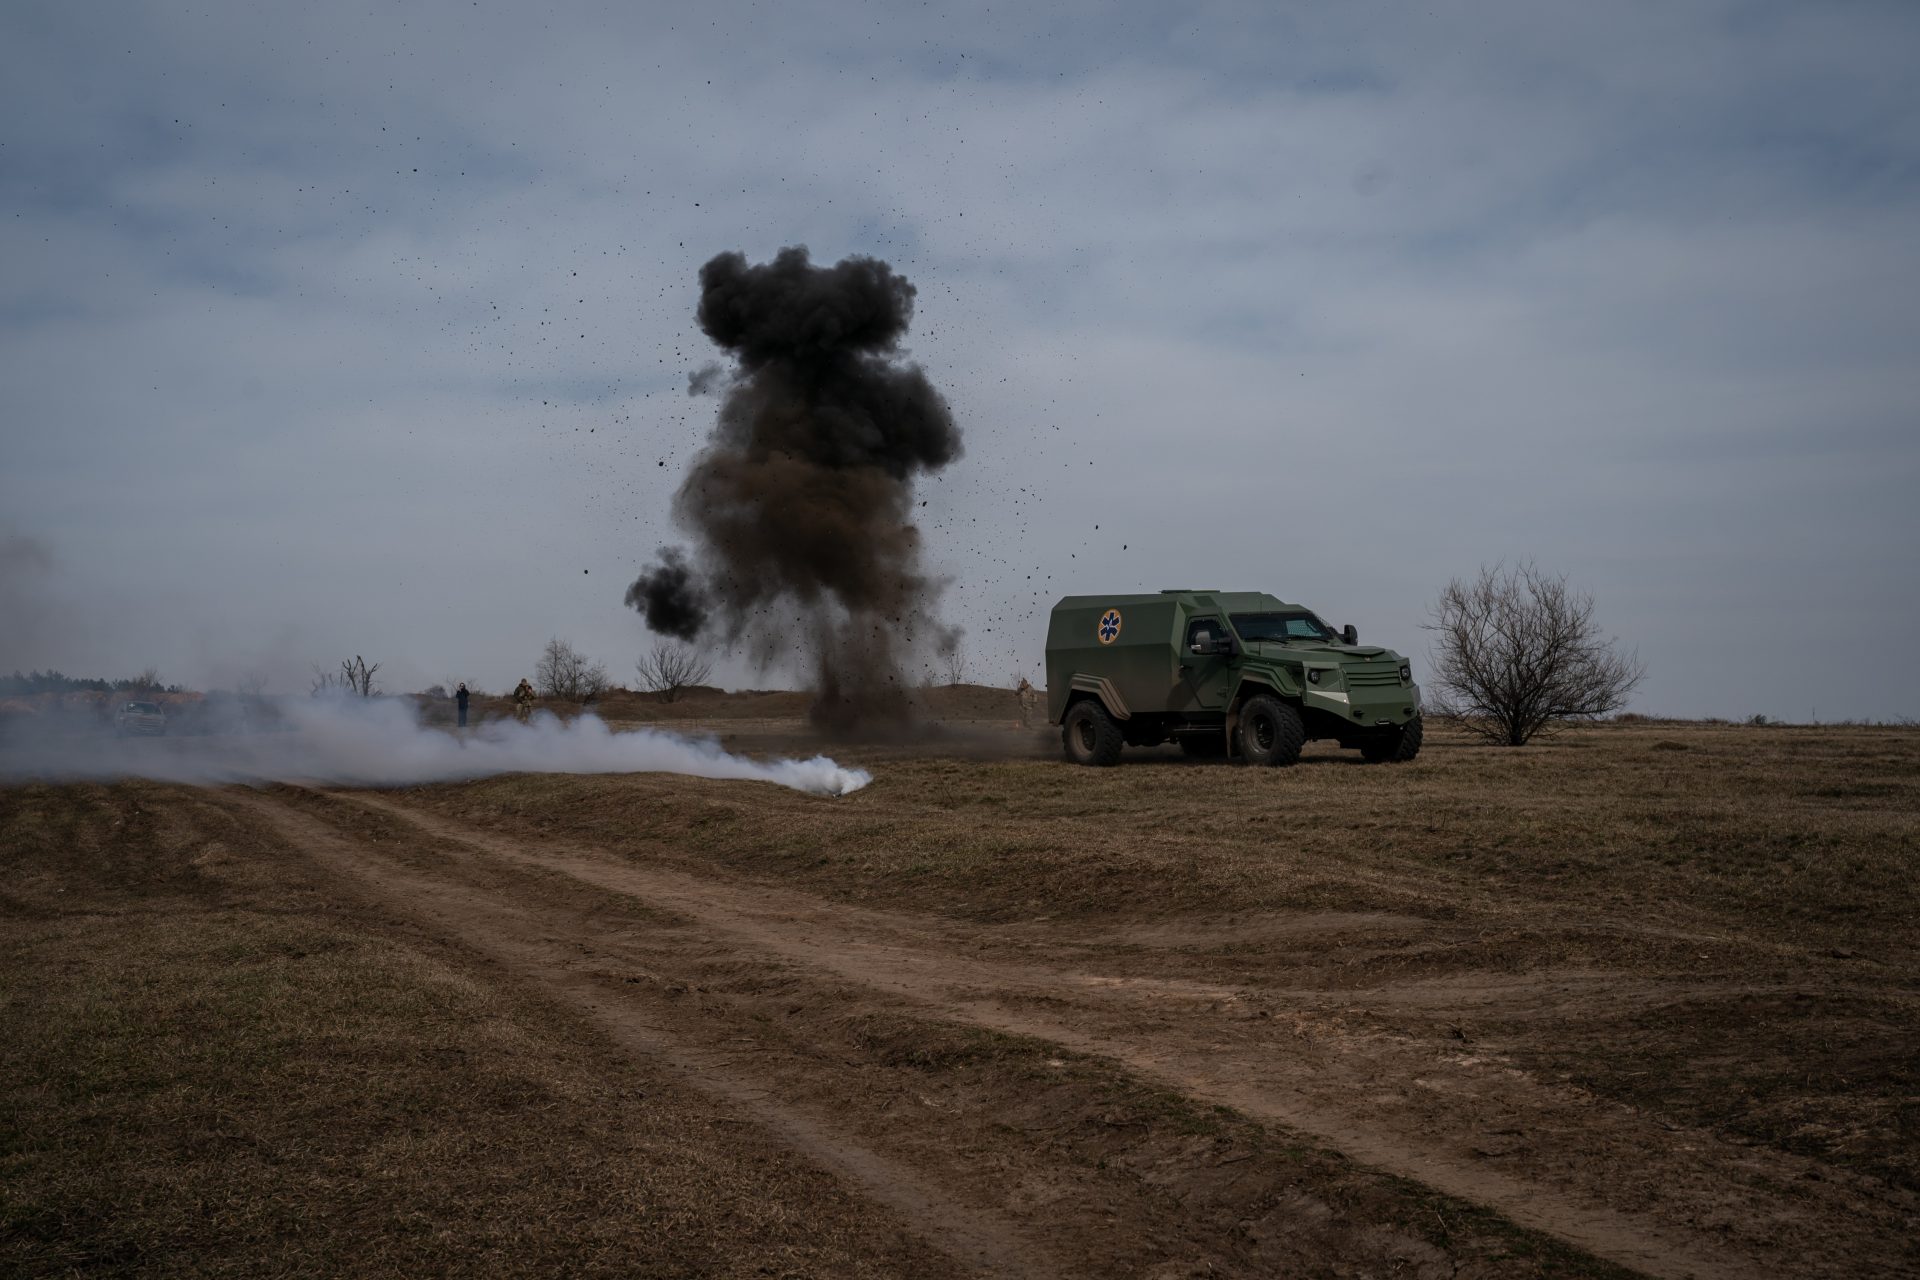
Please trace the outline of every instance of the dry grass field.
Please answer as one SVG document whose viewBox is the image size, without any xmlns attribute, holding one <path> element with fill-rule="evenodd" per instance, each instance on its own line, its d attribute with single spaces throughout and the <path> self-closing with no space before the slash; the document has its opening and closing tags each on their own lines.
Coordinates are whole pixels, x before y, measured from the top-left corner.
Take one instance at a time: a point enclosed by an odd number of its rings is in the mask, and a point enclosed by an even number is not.
<svg viewBox="0 0 1920 1280">
<path fill-rule="evenodd" d="M 1135 752 L 1116 770 L 1076 770 L 979 700 L 924 741 L 830 745 L 876 781 L 843 799 L 683 777 L 528 775 L 401 791 L 194 789 L 139 783 L 0 789 L 0 1273 L 11 1275 L 1232 1276 L 1882 1276 L 1920 1273 L 1920 730 L 1598 725 L 1512 752 L 1437 732 L 1413 765 L 1371 768 L 1330 749 L 1276 772 Z M 752 753 L 819 749 L 784 703 L 610 707 L 618 720 L 672 718 Z"/>
</svg>

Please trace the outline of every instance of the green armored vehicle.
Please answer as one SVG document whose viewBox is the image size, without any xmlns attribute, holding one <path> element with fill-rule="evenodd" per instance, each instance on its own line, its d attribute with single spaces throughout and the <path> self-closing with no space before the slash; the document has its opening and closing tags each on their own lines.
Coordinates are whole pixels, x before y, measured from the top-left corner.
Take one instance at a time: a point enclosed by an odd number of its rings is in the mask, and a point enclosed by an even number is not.
<svg viewBox="0 0 1920 1280">
<path fill-rule="evenodd" d="M 1049 721 L 1061 725 L 1067 756 L 1078 764 L 1114 765 L 1124 745 L 1155 746 L 1174 739 L 1190 756 L 1240 756 L 1252 764 L 1292 765 L 1309 739 L 1333 739 L 1376 763 L 1411 761 L 1423 740 L 1420 695 L 1407 659 L 1387 649 L 1361 646 L 1351 625 L 1337 633 L 1309 610 L 1262 593 L 1172 590 L 1152 594 L 1064 597 L 1052 611 L 1046 651 Z"/>
</svg>

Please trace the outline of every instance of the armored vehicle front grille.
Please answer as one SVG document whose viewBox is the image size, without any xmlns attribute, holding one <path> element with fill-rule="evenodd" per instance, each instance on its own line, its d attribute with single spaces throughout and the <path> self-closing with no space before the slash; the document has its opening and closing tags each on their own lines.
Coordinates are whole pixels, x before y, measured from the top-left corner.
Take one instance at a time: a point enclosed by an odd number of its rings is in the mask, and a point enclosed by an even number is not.
<svg viewBox="0 0 1920 1280">
<path fill-rule="evenodd" d="M 1377 687 L 1398 687 L 1401 683 L 1397 667 L 1377 668 L 1361 668 L 1347 667 L 1344 673 L 1348 687 L 1364 688 Z"/>
</svg>

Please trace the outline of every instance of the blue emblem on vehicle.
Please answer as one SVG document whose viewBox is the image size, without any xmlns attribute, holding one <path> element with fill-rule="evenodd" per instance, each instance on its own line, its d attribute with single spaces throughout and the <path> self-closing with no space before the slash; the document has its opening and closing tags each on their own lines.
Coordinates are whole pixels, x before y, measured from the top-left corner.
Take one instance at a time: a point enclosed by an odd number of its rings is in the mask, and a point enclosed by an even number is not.
<svg viewBox="0 0 1920 1280">
<path fill-rule="evenodd" d="M 1121 632 L 1122 618 L 1118 609 L 1109 609 L 1099 619 L 1097 630 L 1100 643 L 1104 645 L 1113 643 Z"/>
</svg>

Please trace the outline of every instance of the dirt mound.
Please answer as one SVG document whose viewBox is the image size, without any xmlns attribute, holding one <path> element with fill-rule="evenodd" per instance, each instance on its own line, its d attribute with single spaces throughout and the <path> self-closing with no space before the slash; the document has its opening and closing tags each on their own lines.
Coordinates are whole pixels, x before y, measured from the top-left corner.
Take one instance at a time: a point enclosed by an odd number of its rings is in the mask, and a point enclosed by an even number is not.
<svg viewBox="0 0 1920 1280">
<path fill-rule="evenodd" d="M 682 690 L 672 702 L 657 693 L 617 690 L 601 697 L 592 708 L 608 722 L 638 722 L 723 719 L 779 719 L 804 717 L 812 695 L 800 691 L 732 692 L 701 686 Z"/>
<path fill-rule="evenodd" d="M 930 715 L 943 720 L 1018 720 L 1020 713 L 1018 697 L 1013 690 L 973 684 L 959 684 L 928 688 L 920 692 L 922 704 Z M 1040 693 L 1044 706 L 1044 691 Z"/>
<path fill-rule="evenodd" d="M 592 709 L 604 719 L 614 723 L 695 720 L 781 720 L 807 717 L 814 694 L 799 690 L 761 690 L 729 691 L 703 686 L 681 690 L 672 702 L 659 693 L 621 689 L 609 692 L 594 703 Z M 919 719 L 937 721 L 1017 721 L 1020 713 L 1018 699 L 1013 690 L 968 684 L 917 689 L 913 693 L 913 705 Z M 571 713 L 570 707 L 552 706 L 553 710 Z"/>
</svg>

